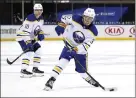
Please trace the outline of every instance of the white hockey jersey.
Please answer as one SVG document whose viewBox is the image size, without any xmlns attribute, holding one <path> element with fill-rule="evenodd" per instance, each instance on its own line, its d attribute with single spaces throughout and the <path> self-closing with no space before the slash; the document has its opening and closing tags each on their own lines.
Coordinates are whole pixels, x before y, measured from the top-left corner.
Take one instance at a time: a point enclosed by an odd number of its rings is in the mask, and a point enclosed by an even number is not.
<svg viewBox="0 0 136 98">
<path fill-rule="evenodd" d="M 93 42 L 95 38 L 96 35 L 97 37 L 98 32 L 95 26 L 96 25 L 91 24 L 90 26 L 85 26 L 82 21 L 82 16 L 76 15 L 71 16 L 63 15 L 61 18 L 61 22 L 65 23 L 67 25 L 64 31 L 63 33 L 62 31 L 62 36 L 63 36 L 67 44 L 68 44 L 73 47 L 77 47 L 78 49 L 77 54 L 86 54 L 88 49 Z M 60 30 L 61 32 L 62 27 L 62 25 L 59 30 L 59 28 L 57 29 L 56 30 L 57 34 Z M 60 26 L 59 24 L 58 26 Z"/>
<path fill-rule="evenodd" d="M 17 36 L 16 40 L 19 41 L 24 40 L 25 41 L 30 40 L 34 40 L 37 35 L 36 33 L 35 35 L 35 30 L 39 30 L 37 29 L 43 30 L 43 25 L 44 21 L 42 16 L 41 16 L 37 19 L 33 13 L 27 16 L 27 17 L 17 32 Z"/>
</svg>

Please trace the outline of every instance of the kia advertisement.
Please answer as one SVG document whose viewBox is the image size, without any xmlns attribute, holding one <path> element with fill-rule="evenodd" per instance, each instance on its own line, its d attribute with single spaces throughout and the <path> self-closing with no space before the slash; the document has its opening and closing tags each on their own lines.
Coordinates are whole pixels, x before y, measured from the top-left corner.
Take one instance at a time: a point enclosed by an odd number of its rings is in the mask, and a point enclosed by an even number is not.
<svg viewBox="0 0 136 98">
<path fill-rule="evenodd" d="M 105 33 L 111 36 L 118 36 L 124 33 L 124 28 L 120 26 L 110 26 L 105 29 Z"/>
</svg>

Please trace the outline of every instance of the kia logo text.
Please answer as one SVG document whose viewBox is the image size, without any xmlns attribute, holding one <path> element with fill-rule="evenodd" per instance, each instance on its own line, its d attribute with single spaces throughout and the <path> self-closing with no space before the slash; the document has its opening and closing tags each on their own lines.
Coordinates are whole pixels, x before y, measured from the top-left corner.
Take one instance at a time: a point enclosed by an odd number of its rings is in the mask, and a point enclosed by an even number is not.
<svg viewBox="0 0 136 98">
<path fill-rule="evenodd" d="M 118 26 L 110 26 L 105 29 L 106 34 L 110 35 L 111 36 L 116 36 L 120 35 L 124 33 L 124 29 L 122 27 Z"/>
</svg>

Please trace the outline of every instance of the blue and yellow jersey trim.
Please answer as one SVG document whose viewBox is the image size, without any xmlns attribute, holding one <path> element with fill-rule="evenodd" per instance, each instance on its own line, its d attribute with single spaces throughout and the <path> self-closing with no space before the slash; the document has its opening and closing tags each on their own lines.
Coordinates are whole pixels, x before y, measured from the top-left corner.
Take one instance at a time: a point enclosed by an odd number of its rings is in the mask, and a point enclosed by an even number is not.
<svg viewBox="0 0 136 98">
<path fill-rule="evenodd" d="M 58 26 L 55 27 L 55 30 L 59 37 L 60 34 L 63 34 L 65 29 L 67 25 L 65 23 L 61 22 L 60 23 L 59 21 Z"/>
<path fill-rule="evenodd" d="M 25 36 L 29 36 L 31 35 L 27 32 L 17 32 L 17 35 L 15 36 L 20 37 Z"/>
<path fill-rule="evenodd" d="M 65 28 L 66 28 L 67 25 L 65 23 L 61 22 L 60 23 L 59 21 L 58 26 Z"/>
</svg>

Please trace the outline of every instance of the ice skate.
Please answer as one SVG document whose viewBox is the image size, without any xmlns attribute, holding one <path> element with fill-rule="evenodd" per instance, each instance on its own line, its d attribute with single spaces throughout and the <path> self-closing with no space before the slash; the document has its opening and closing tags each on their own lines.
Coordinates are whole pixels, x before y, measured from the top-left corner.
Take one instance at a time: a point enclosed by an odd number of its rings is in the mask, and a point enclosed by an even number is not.
<svg viewBox="0 0 136 98">
<path fill-rule="evenodd" d="M 21 76 L 19 77 L 24 78 L 31 78 L 33 75 L 34 74 L 30 72 L 25 69 L 21 69 Z"/>
<path fill-rule="evenodd" d="M 44 76 L 44 71 L 39 70 L 37 67 L 33 67 L 33 71 L 32 69 L 33 75 L 35 77 L 40 77 Z"/>
<path fill-rule="evenodd" d="M 51 77 L 47 82 L 45 85 L 45 86 L 44 90 L 49 91 L 53 88 L 53 83 L 54 83 L 56 79 L 53 77 Z"/>
</svg>

